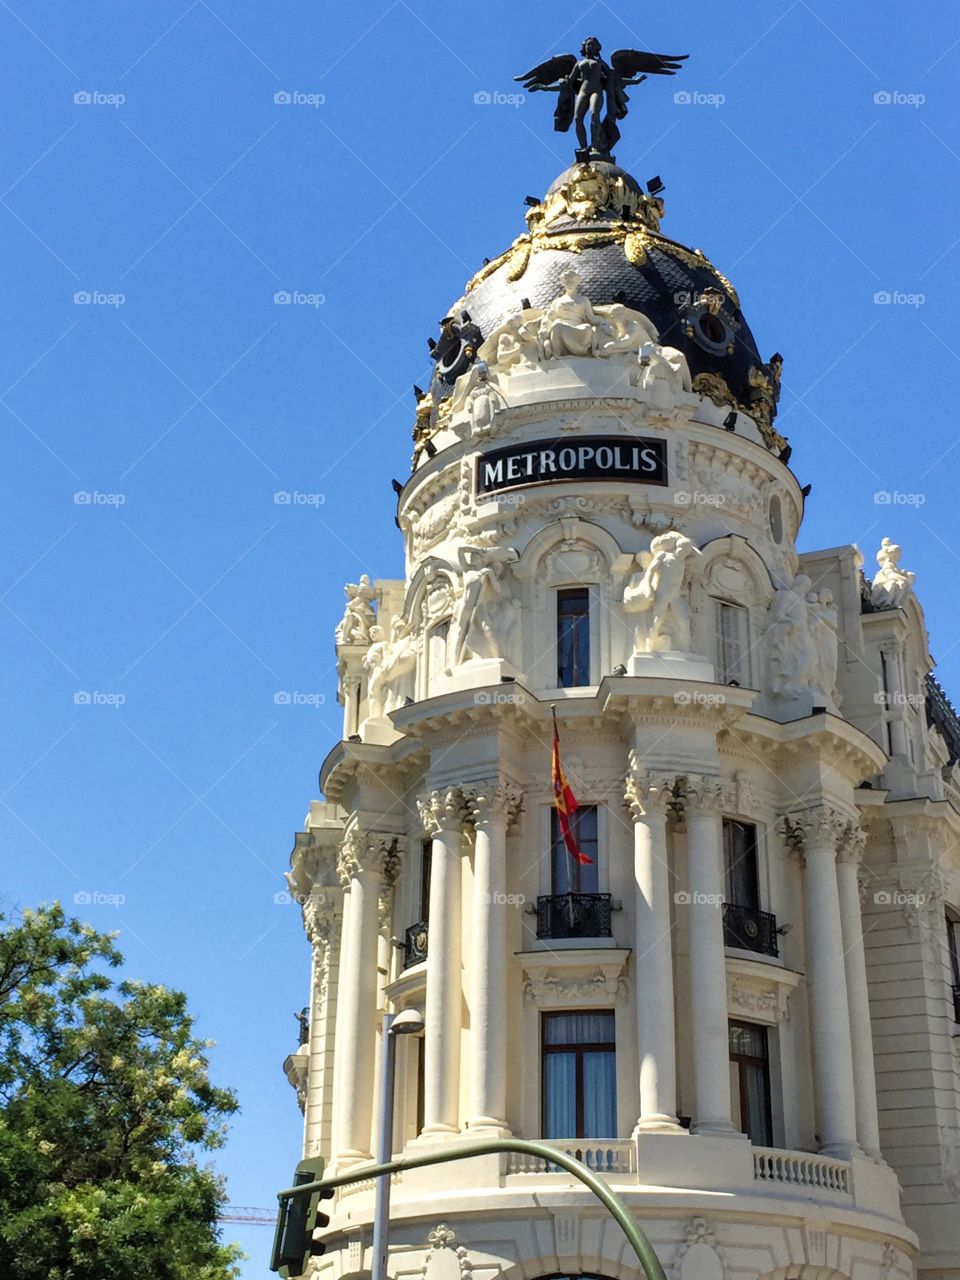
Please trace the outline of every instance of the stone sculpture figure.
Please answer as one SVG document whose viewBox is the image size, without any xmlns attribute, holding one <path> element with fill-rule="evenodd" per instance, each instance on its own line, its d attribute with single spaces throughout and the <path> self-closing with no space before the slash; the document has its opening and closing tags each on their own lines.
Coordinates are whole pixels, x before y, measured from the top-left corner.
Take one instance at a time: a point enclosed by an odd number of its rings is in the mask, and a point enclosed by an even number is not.
<svg viewBox="0 0 960 1280">
<path fill-rule="evenodd" d="M 590 147 L 591 153 L 608 159 L 621 134 L 617 122 L 627 116 L 629 100 L 624 87 L 644 82 L 648 74 L 674 75 L 688 55 L 666 55 L 627 49 L 615 51 L 608 63 L 601 58 L 601 43 L 592 35 L 583 41 L 579 59 L 573 54 L 557 55 L 515 78 L 523 83 L 528 92 L 551 91 L 560 94 L 553 121 L 556 132 L 567 132 L 574 121 L 580 150 L 585 153 L 588 147 L 586 121 L 590 117 Z"/>
<path fill-rule="evenodd" d="M 564 356 L 596 356 L 599 352 L 603 321 L 581 288 L 581 279 L 577 271 L 569 270 L 562 275 L 563 291 L 545 309 L 538 330 L 538 346 L 543 360 Z"/>
<path fill-rule="evenodd" d="M 362 574 L 358 584 L 346 584 L 344 589 L 347 599 L 344 614 L 336 629 L 335 637 L 338 645 L 352 644 L 361 645 L 369 644 L 371 639 L 371 629 L 377 620 L 372 604 L 376 594 L 368 575 Z"/>
<path fill-rule="evenodd" d="M 463 573 L 462 590 L 454 623 L 453 636 L 449 651 L 456 665 L 473 658 L 486 659 L 503 658 L 507 629 L 502 623 L 503 578 L 507 564 L 518 561 L 518 554 L 514 548 L 484 548 L 467 546 L 458 550 Z"/>
<path fill-rule="evenodd" d="M 818 691 L 820 672 L 820 659 L 811 622 L 808 598 L 812 584 L 806 575 L 800 574 L 795 576 L 790 584 L 777 590 L 769 606 L 766 631 L 769 650 L 769 686 L 773 697 L 787 699 Z"/>
<path fill-rule="evenodd" d="M 505 398 L 489 379 L 489 368 L 486 361 L 477 359 L 464 379 L 464 386 L 461 393 L 459 384 L 454 394 L 453 411 L 465 405 L 469 417 L 471 438 L 478 438 L 492 433 L 496 417 L 506 406 Z"/>
<path fill-rule="evenodd" d="M 871 600 L 877 608 L 894 608 L 902 605 L 911 592 L 916 575 L 899 567 L 903 549 L 889 538 L 884 537 L 876 556 L 879 568 L 873 580 L 871 591 Z"/>
<path fill-rule="evenodd" d="M 691 379 L 686 357 L 677 348 L 661 346 L 654 342 L 645 342 L 639 349 L 637 387 L 648 394 L 650 404 L 654 409 L 665 410 L 672 408 L 679 393 L 691 391 Z"/>
<path fill-rule="evenodd" d="M 384 716 L 387 691 L 387 673 L 386 668 L 389 645 L 384 628 L 375 624 L 370 631 L 370 646 L 363 657 L 362 664 L 367 677 L 367 718 L 379 718 Z"/>
<path fill-rule="evenodd" d="M 836 687 L 839 657 L 839 642 L 838 633 L 839 613 L 833 601 L 832 593 L 828 588 L 807 594 L 808 619 L 817 655 L 817 676 L 814 692 L 816 702 L 828 705 L 833 704 Z"/>
<path fill-rule="evenodd" d="M 623 604 L 626 613 L 638 614 L 633 651 L 637 654 L 674 651 L 689 652 L 691 644 L 689 610 L 682 594 L 687 561 L 691 556 L 702 554 L 692 540 L 675 530 L 654 537 L 648 552 L 641 552 L 636 559 L 643 572 L 633 574 L 624 591 Z"/>
<path fill-rule="evenodd" d="M 384 715 L 405 705 L 408 698 L 412 698 L 414 690 L 413 683 L 417 658 L 415 640 L 412 627 L 399 613 L 391 620 L 391 634 L 383 665 L 386 690 Z"/>
</svg>

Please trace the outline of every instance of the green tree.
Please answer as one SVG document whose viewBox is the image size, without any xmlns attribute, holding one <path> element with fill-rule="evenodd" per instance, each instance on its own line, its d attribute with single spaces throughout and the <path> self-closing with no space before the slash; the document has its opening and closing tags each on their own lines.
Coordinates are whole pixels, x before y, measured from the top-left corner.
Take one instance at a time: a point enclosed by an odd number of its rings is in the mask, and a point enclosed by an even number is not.
<svg viewBox="0 0 960 1280">
<path fill-rule="evenodd" d="M 226 1196 L 220 1179 L 197 1163 L 198 1154 L 223 1143 L 227 1117 L 237 1109 L 236 1097 L 208 1080 L 207 1042 L 196 1040 L 184 995 L 163 987 L 116 980 L 112 973 L 123 961 L 113 939 L 72 918 L 57 904 L 11 919 L 0 914 L 0 1276 L 8 1280 L 229 1280 L 237 1275 L 235 1247 L 220 1243 L 216 1219 Z"/>
</svg>

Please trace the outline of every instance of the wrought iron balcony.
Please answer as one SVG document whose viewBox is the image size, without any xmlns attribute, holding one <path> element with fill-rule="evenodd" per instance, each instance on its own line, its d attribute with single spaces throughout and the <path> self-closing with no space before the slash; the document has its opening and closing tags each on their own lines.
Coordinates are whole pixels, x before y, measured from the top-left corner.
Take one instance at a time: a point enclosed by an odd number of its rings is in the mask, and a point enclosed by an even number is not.
<svg viewBox="0 0 960 1280">
<path fill-rule="evenodd" d="M 594 938 L 611 936 L 611 894 L 569 893 L 560 895 L 540 896 L 537 900 L 537 938 L 544 939 Z"/>
<path fill-rule="evenodd" d="M 954 1017 L 956 1023 L 960 1025 L 960 983 L 952 988 L 953 995 Z"/>
<path fill-rule="evenodd" d="M 426 960 L 428 947 L 428 927 L 427 922 L 421 921 L 407 928 L 405 932 L 403 945 L 404 955 L 403 969 Z"/>
<path fill-rule="evenodd" d="M 776 917 L 770 913 L 728 902 L 723 904 L 724 946 L 737 948 L 775 957 L 778 953 Z"/>
</svg>

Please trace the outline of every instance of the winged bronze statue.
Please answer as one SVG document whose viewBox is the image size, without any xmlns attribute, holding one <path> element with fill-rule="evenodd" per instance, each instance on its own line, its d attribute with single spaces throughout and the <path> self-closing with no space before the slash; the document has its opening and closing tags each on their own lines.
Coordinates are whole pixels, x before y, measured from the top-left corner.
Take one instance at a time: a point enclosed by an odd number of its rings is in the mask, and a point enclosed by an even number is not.
<svg viewBox="0 0 960 1280">
<path fill-rule="evenodd" d="M 608 64 L 601 56 L 601 45 L 597 37 L 588 37 L 582 44 L 579 58 L 572 54 L 557 55 L 514 79 L 523 83 L 528 92 L 545 91 L 558 92 L 559 98 L 554 118 L 556 132 L 567 132 L 574 122 L 580 149 L 577 158 L 586 158 L 588 154 L 608 159 L 621 134 L 617 122 L 627 116 L 629 100 L 624 88 L 641 83 L 650 75 L 675 75 L 689 55 L 671 55 L 625 49 L 613 53 Z M 590 141 L 588 147 L 586 120 L 590 115 Z"/>
</svg>

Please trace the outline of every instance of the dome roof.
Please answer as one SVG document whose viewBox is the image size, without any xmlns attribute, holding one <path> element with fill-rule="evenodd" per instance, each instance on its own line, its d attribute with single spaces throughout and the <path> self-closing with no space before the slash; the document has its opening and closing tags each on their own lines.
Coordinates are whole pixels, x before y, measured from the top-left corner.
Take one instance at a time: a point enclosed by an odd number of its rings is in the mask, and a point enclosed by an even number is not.
<svg viewBox="0 0 960 1280">
<path fill-rule="evenodd" d="M 661 344 L 678 348 L 686 356 L 696 388 L 718 403 L 751 409 L 758 399 L 757 378 L 769 374 L 741 311 L 736 290 L 705 256 L 660 234 L 663 201 L 644 192 L 630 174 L 607 160 L 576 164 L 558 176 L 542 202 L 527 212 L 528 232 L 497 258 L 484 265 L 449 312 L 434 353 L 437 367 L 430 387 L 434 413 L 483 340 L 525 307 L 543 308 L 560 293 L 563 272 L 577 270 L 585 293 L 594 305 L 620 303 L 645 315 L 658 328 Z"/>
</svg>

